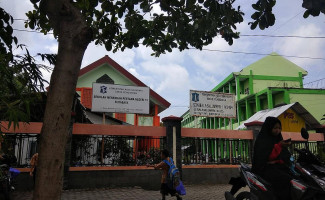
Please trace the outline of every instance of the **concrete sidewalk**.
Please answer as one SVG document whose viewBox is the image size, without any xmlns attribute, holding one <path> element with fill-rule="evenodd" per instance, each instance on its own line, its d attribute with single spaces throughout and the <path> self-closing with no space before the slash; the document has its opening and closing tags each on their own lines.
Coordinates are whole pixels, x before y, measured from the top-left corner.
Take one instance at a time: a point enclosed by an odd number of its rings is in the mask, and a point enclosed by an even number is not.
<svg viewBox="0 0 325 200">
<path fill-rule="evenodd" d="M 159 191 L 145 190 L 136 186 L 131 188 L 123 188 L 105 189 L 83 190 L 72 190 L 64 191 L 62 195 L 62 200 L 124 200 L 160 200 L 161 198 Z M 187 193 L 183 198 L 183 200 L 224 200 L 224 192 L 230 190 L 230 185 L 220 185 L 187 185 L 185 186 Z M 32 192 L 23 192 L 15 191 L 13 194 L 13 200 L 32 200 Z M 168 196 L 166 199 L 169 200 L 177 198 Z"/>
</svg>

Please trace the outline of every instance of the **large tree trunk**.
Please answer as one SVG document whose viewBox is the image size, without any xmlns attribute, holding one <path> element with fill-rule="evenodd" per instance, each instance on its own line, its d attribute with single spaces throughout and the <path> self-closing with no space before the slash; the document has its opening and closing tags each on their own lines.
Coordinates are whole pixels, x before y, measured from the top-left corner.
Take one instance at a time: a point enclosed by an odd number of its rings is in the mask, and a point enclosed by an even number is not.
<svg viewBox="0 0 325 200">
<path fill-rule="evenodd" d="M 74 7 L 70 4 L 70 0 L 42 0 L 41 5 L 45 7 L 46 13 L 49 18 L 51 23 L 58 35 L 58 41 L 59 45 L 57 59 L 51 78 L 49 90 L 40 141 L 39 157 L 39 161 L 37 169 L 36 184 L 33 200 L 60 200 L 63 181 L 63 176 L 65 149 L 69 128 L 69 124 L 71 116 L 71 111 L 75 89 L 82 60 L 85 51 L 91 40 L 91 32 L 79 10 Z"/>
</svg>

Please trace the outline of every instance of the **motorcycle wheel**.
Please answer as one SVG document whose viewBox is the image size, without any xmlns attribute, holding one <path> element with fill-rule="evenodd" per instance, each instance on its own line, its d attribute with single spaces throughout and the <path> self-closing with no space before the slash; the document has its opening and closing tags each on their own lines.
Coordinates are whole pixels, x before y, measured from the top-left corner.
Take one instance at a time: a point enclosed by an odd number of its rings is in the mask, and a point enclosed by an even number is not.
<svg viewBox="0 0 325 200">
<path fill-rule="evenodd" d="M 235 199 L 238 200 L 251 200 L 251 193 L 246 191 L 244 192 L 242 192 L 237 195 Z"/>
<path fill-rule="evenodd" d="M 9 183 L 4 183 L 2 184 L 3 188 L 2 187 L 3 191 L 4 200 L 11 200 L 11 194 L 10 189 L 11 191 Z"/>
</svg>

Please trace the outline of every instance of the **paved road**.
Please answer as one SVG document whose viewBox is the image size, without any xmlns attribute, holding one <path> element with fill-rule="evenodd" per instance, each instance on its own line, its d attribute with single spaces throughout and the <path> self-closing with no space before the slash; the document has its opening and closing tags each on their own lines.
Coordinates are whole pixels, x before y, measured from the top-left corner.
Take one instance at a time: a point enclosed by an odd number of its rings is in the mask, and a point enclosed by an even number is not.
<svg viewBox="0 0 325 200">
<path fill-rule="evenodd" d="M 157 200 L 161 199 L 159 191 L 146 190 L 136 187 L 131 188 L 127 188 L 105 189 L 83 190 L 72 190 L 64 191 L 62 195 L 62 200 L 124 200 Z M 230 190 L 230 185 L 186 185 L 187 195 L 183 196 L 183 200 L 224 200 L 224 192 Z M 21 192 L 15 191 L 13 200 L 28 200 L 32 199 L 32 192 Z M 168 197 L 167 200 L 176 199 L 175 197 Z"/>
</svg>

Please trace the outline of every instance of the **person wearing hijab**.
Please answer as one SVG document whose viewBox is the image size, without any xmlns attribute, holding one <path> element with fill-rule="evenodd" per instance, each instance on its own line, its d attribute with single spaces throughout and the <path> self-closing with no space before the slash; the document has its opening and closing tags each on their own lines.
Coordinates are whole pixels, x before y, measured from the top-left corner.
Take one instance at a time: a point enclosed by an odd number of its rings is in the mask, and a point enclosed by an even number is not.
<svg viewBox="0 0 325 200">
<path fill-rule="evenodd" d="M 291 155 L 287 148 L 291 144 L 290 140 L 289 142 L 284 141 L 281 132 L 281 124 L 280 120 L 274 117 L 267 117 L 256 140 L 254 145 L 254 149 L 252 167 L 252 171 L 270 183 L 278 198 L 282 200 L 291 200 L 290 191 L 291 186 L 290 182 L 293 178 L 290 174 L 289 168 Z"/>
</svg>

